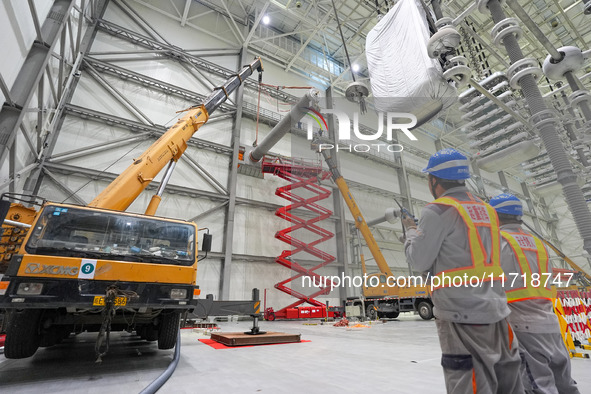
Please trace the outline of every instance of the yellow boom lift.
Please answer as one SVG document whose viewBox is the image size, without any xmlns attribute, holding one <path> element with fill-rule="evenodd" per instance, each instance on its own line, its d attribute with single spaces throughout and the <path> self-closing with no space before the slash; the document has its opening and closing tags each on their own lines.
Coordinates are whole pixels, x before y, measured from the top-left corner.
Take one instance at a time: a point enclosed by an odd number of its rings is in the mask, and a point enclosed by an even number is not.
<svg viewBox="0 0 591 394">
<path fill-rule="evenodd" d="M 5 354 L 6 358 L 23 358 L 32 356 L 38 348 L 58 343 L 72 332 L 92 331 L 99 332 L 95 349 L 99 357 L 107 352 L 109 332 L 113 330 L 135 331 L 145 340 L 158 342 L 159 349 L 171 349 L 176 343 L 181 313 L 194 310 L 200 290 L 196 283 L 197 261 L 197 226 L 191 222 L 154 216 L 175 165 L 187 148 L 187 142 L 217 108 L 255 71 L 262 72 L 261 58 L 257 58 L 212 92 L 202 104 L 189 108 L 184 115 L 87 206 L 46 202 L 38 203 L 38 210 L 22 205 L 40 202 L 39 198 L 7 196 L 0 208 L 0 217 L 4 219 L 0 256 L 0 306 L 6 312 L 2 327 L 6 333 Z M 166 165 L 168 166 L 156 194 L 152 198 L 144 214 L 124 212 Z M 206 252 L 210 247 L 212 238 L 206 233 L 202 247 Z"/>
</svg>

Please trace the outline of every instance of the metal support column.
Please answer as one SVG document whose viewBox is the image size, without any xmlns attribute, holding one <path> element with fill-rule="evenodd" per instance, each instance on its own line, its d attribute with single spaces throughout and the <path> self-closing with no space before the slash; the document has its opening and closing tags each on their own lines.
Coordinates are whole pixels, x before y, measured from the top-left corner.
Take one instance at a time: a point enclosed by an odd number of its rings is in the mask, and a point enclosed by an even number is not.
<svg viewBox="0 0 591 394">
<path fill-rule="evenodd" d="M 351 276 L 351 269 L 347 254 L 347 226 L 345 218 L 345 214 L 344 205 L 340 194 L 336 188 L 333 192 L 333 212 L 337 219 L 335 223 L 335 236 L 337 255 L 337 262 L 340 263 L 338 269 L 343 272 L 345 276 Z M 327 118 L 329 137 L 334 145 L 337 146 L 338 142 L 335 125 L 334 114 Z M 331 86 L 326 91 L 326 103 L 327 109 L 333 109 L 333 96 Z M 349 296 L 355 295 L 352 290 L 342 286 L 340 288 L 340 296 L 341 300 L 345 299 Z M 332 155 L 338 168 L 340 168 L 340 164 L 337 153 L 333 149 Z M 341 271 L 337 274 L 341 275 Z"/>
<path fill-rule="evenodd" d="M 471 161 L 471 165 L 472 177 L 476 185 L 478 192 L 481 196 L 486 197 L 486 191 L 480 170 L 480 169 L 475 161 Z"/>
<path fill-rule="evenodd" d="M 5 104 L 0 112 L 0 164 L 4 163 L 25 115 L 25 111 L 37 88 L 54 49 L 60 37 L 72 8 L 76 2 L 75 0 L 55 0 L 42 27 L 41 32 L 43 42 L 34 42 L 12 87 L 10 95 L 14 105 Z"/>
<path fill-rule="evenodd" d="M 538 233 L 542 233 L 542 231 L 538 217 L 538 215 L 535 209 L 528 186 L 525 182 L 522 182 L 521 185 L 522 190 L 524 195 L 525 196 L 527 205 L 530 212 L 532 213 L 533 217 L 532 219 L 536 230 Z"/>
<path fill-rule="evenodd" d="M 88 54 L 96 36 L 97 30 L 97 20 L 103 16 L 108 6 L 109 0 L 102 0 L 95 3 L 97 13 L 97 17 L 92 25 L 88 27 L 80 44 L 80 51 L 72 68 L 68 81 L 65 85 L 63 93 L 56 105 L 55 113 L 47 137 L 43 144 L 46 147 L 40 152 L 41 156 L 36 169 L 32 170 L 25 183 L 23 189 L 23 193 L 34 195 L 38 194 L 44 175 L 43 167 L 52 154 L 57 141 L 66 116 L 65 108 L 68 103 L 70 103 L 79 81 L 79 69 L 82 63 L 83 58 Z M 38 132 L 43 125 L 37 124 Z M 80 23 L 84 23 L 82 16 Z"/>
<path fill-rule="evenodd" d="M 443 149 L 442 142 L 440 138 L 439 138 L 434 141 L 436 151 L 438 151 L 442 149 Z"/>
<path fill-rule="evenodd" d="M 556 222 L 556 218 L 550 216 L 547 203 L 543 197 L 539 197 L 539 201 L 542 206 L 542 213 L 547 223 L 547 230 L 550 234 L 552 243 L 556 245 L 556 246 L 560 248 L 562 243 L 560 241 L 557 234 L 555 222 Z"/>
<path fill-rule="evenodd" d="M 231 272 L 234 235 L 234 226 L 236 199 L 237 178 L 238 172 L 240 140 L 240 133 L 242 122 L 242 113 L 244 89 L 244 85 L 242 83 L 237 90 L 236 95 L 236 110 L 231 142 L 232 154 L 230 161 L 229 176 L 227 189 L 229 198 L 225 221 L 225 230 L 223 251 L 224 255 L 222 262 L 222 274 L 220 284 L 220 300 L 230 300 L 230 282 Z M 247 47 L 243 47 L 239 59 L 237 69 L 243 65 L 248 63 L 247 58 Z"/>
</svg>

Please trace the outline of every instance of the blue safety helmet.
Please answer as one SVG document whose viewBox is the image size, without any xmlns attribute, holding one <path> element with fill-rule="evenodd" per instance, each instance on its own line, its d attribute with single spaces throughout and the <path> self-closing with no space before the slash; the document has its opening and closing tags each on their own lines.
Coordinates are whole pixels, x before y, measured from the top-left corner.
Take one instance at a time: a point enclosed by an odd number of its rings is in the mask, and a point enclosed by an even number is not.
<svg viewBox="0 0 591 394">
<path fill-rule="evenodd" d="M 499 213 L 517 216 L 523 216 L 523 209 L 521 201 L 515 196 L 507 193 L 504 193 L 492 198 L 489 203 L 495 210 Z"/>
<path fill-rule="evenodd" d="M 442 179 L 451 180 L 461 180 L 470 178 L 469 161 L 465 155 L 454 149 L 450 148 L 446 148 L 439 151 L 430 157 L 427 167 L 421 171 L 425 172 Z"/>
</svg>

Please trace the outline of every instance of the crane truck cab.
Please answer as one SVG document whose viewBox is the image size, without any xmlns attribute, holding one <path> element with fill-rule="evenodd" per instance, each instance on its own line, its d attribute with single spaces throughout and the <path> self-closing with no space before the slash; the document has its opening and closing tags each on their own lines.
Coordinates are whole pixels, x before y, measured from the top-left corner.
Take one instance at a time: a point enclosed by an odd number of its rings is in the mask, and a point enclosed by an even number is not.
<svg viewBox="0 0 591 394">
<path fill-rule="evenodd" d="M 14 241 L 11 254 L 6 246 L 2 257 L 4 262 L 0 284 L 0 308 L 6 309 L 5 328 L 7 334 L 5 352 L 6 358 L 22 358 L 32 356 L 39 347 L 46 347 L 58 343 L 73 332 L 100 332 L 110 325 L 109 330 L 135 332 L 147 341 L 158 341 L 159 349 L 169 349 L 175 346 L 181 313 L 194 309 L 200 291 L 196 283 L 197 255 L 197 227 L 193 222 L 67 204 L 45 203 L 34 218 L 24 238 L 12 235 L 18 227 L 5 225 L 3 230 L 11 236 L 2 241 Z M 7 218 L 15 217 L 15 209 L 10 209 Z"/>
<path fill-rule="evenodd" d="M 200 291 L 196 283 L 197 255 L 197 226 L 191 222 L 154 216 L 176 164 L 187 148 L 187 142 L 207 121 L 212 113 L 255 71 L 259 71 L 259 82 L 263 68 L 259 57 L 228 78 L 222 86 L 216 87 L 204 101 L 183 111 L 184 115 L 86 206 L 42 202 L 38 211 L 18 202 L 0 201 L 0 216 L 3 230 L 0 248 L 0 275 L 4 269 L 0 284 L 0 309 L 6 310 L 1 329 L 6 332 L 5 353 L 6 358 L 25 358 L 33 355 L 40 346 L 52 346 L 74 331 L 99 331 L 95 348 L 99 361 L 109 348 L 109 331 L 114 330 L 134 331 L 148 341 L 158 341 L 159 349 L 170 349 L 176 344 L 181 313 L 193 310 Z M 144 214 L 126 213 L 127 209 L 166 166 L 166 171 Z M 25 196 L 19 198 L 23 204 L 36 205 L 37 197 Z M 212 243 L 208 233 L 203 239 L 206 253 Z"/>
</svg>

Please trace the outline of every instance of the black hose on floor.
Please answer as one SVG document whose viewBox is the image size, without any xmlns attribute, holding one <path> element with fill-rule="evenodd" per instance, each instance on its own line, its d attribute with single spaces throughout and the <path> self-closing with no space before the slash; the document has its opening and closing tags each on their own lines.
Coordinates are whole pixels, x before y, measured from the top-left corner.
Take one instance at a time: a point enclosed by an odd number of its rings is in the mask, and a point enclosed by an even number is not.
<svg viewBox="0 0 591 394">
<path fill-rule="evenodd" d="M 140 394 L 153 394 L 157 392 L 167 381 L 173 373 L 177 366 L 180 359 L 181 335 L 179 327 L 175 349 L 172 361 L 164 372 L 140 392 Z"/>
</svg>

